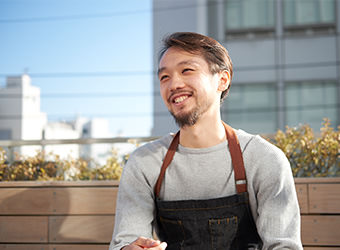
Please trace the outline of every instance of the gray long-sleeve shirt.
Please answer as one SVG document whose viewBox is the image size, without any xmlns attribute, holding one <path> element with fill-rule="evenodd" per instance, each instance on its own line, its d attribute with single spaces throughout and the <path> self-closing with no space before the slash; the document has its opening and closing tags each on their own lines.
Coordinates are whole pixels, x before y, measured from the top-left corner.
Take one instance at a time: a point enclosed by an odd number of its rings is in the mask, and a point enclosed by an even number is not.
<svg viewBox="0 0 340 250">
<path fill-rule="evenodd" d="M 256 224 L 258 232 L 264 244 L 263 249 L 302 249 L 300 237 L 300 213 L 293 179 L 289 162 L 282 151 L 259 136 L 251 135 L 241 130 L 236 130 L 243 155 L 246 173 L 248 190 L 252 214 Z M 110 246 L 110 250 L 117 250 L 130 243 L 140 236 L 152 238 L 155 213 L 154 200 L 154 187 L 160 172 L 161 165 L 173 137 L 170 134 L 140 147 L 132 154 L 124 168 L 119 188 L 113 237 Z M 236 194 L 236 189 L 233 170 L 227 141 L 215 146 L 207 148 L 187 148 L 179 145 L 172 162 L 167 169 L 160 193 L 160 199 L 167 200 L 206 199 L 223 197 Z"/>
</svg>

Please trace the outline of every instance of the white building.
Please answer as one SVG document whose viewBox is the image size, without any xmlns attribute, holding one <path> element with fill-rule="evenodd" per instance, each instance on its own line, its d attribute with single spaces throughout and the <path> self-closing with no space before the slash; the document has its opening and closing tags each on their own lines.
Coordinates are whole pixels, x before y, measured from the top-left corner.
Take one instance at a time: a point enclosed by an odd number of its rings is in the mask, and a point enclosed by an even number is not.
<svg viewBox="0 0 340 250">
<path fill-rule="evenodd" d="M 42 133 L 43 129 L 47 123 L 47 115 L 40 111 L 40 88 L 31 85 L 31 78 L 25 74 L 21 76 L 9 77 L 8 76 L 5 88 L 0 89 L 0 140 L 38 140 L 42 139 Z M 20 154 L 30 155 L 35 154 L 36 150 L 40 149 L 40 147 L 27 146 L 14 150 Z"/>
<path fill-rule="evenodd" d="M 80 138 L 81 134 L 81 130 L 76 129 L 72 124 L 64 122 L 49 122 L 45 127 L 43 132 L 45 140 L 54 139 L 76 139 Z M 52 153 L 55 155 L 59 155 L 63 158 L 71 157 L 75 159 L 79 158 L 80 152 L 80 146 L 77 144 L 67 144 L 63 145 L 45 145 L 44 150 L 47 154 Z"/>
<path fill-rule="evenodd" d="M 40 88 L 31 85 L 31 78 L 26 74 L 20 76 L 8 77 L 6 86 L 0 90 L 0 140 L 20 140 L 63 139 L 96 138 L 106 138 L 111 137 L 108 120 L 104 119 L 90 119 L 78 116 L 75 120 L 67 122 L 47 122 L 47 114 L 40 111 Z M 47 154 L 51 152 L 58 155 L 62 158 L 71 157 L 75 159 L 82 157 L 88 159 L 93 159 L 100 164 L 104 164 L 107 158 L 111 153 L 112 145 L 96 144 L 87 145 L 69 144 L 64 145 L 48 145 L 43 148 Z M 14 151 L 23 156 L 34 156 L 38 150 L 42 150 L 42 146 L 25 146 L 16 148 Z"/>
<path fill-rule="evenodd" d="M 107 119 L 98 118 L 94 118 L 85 123 L 82 128 L 82 138 L 108 138 L 112 136 L 109 130 L 109 123 Z M 102 165 L 106 163 L 107 158 L 112 154 L 112 145 L 104 144 L 89 144 L 81 146 L 81 152 L 80 156 L 85 159 L 94 159 L 98 163 Z"/>
</svg>

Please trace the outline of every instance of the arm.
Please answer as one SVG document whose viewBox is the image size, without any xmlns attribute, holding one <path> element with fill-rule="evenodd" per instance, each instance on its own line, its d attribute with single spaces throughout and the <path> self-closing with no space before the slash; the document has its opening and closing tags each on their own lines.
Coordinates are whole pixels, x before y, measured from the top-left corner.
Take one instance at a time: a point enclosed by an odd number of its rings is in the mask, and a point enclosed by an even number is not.
<svg viewBox="0 0 340 250">
<path fill-rule="evenodd" d="M 137 245 L 144 246 L 140 242 L 135 240 L 141 236 L 150 239 L 152 238 L 152 225 L 154 218 L 154 199 L 153 188 L 151 187 L 147 178 L 138 166 L 138 157 L 131 155 L 130 158 L 124 168 L 119 187 L 115 219 L 115 224 L 113 236 L 110 246 L 110 250 L 118 250 L 124 247 L 124 249 L 142 249 L 141 247 L 137 248 Z M 127 247 L 132 242 L 134 243 Z"/>
<path fill-rule="evenodd" d="M 300 212 L 293 178 L 289 162 L 281 150 L 260 138 L 256 138 L 253 146 L 257 147 L 256 152 L 252 158 L 254 171 L 252 174 L 252 183 L 253 201 L 251 201 L 254 209 L 256 206 L 256 211 L 253 211 L 258 232 L 263 242 L 263 249 L 302 249 L 300 234 Z M 256 146 L 256 140 L 258 143 Z M 255 206 L 253 204 L 258 204 Z"/>
</svg>

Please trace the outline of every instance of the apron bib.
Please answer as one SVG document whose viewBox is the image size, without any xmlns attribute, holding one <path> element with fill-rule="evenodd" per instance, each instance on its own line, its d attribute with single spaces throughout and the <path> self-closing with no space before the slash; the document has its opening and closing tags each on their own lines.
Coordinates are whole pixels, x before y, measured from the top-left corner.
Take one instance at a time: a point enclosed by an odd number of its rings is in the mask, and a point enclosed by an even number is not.
<svg viewBox="0 0 340 250">
<path fill-rule="evenodd" d="M 158 198 L 166 170 L 173 158 L 179 143 L 179 131 L 175 136 L 171 143 L 167 153 L 164 159 L 160 174 L 155 186 L 156 219 L 158 230 L 158 236 L 161 241 L 165 241 L 168 245 L 167 250 L 214 250 L 261 249 L 262 242 L 259 236 L 252 216 L 250 210 L 245 172 L 242 154 L 238 140 L 234 131 L 231 127 L 224 123 L 229 149 L 231 155 L 236 184 L 237 194 L 231 196 L 213 199 L 201 200 L 192 200 L 164 201 Z"/>
</svg>

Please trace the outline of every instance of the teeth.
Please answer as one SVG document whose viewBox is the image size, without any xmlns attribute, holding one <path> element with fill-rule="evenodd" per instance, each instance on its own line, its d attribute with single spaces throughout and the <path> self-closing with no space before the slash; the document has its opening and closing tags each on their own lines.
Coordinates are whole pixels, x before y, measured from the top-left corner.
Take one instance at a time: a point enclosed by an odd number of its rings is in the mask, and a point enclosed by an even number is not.
<svg viewBox="0 0 340 250">
<path fill-rule="evenodd" d="M 187 96 L 181 96 L 177 98 L 173 101 L 176 103 L 179 103 L 183 101 L 189 97 Z"/>
</svg>

